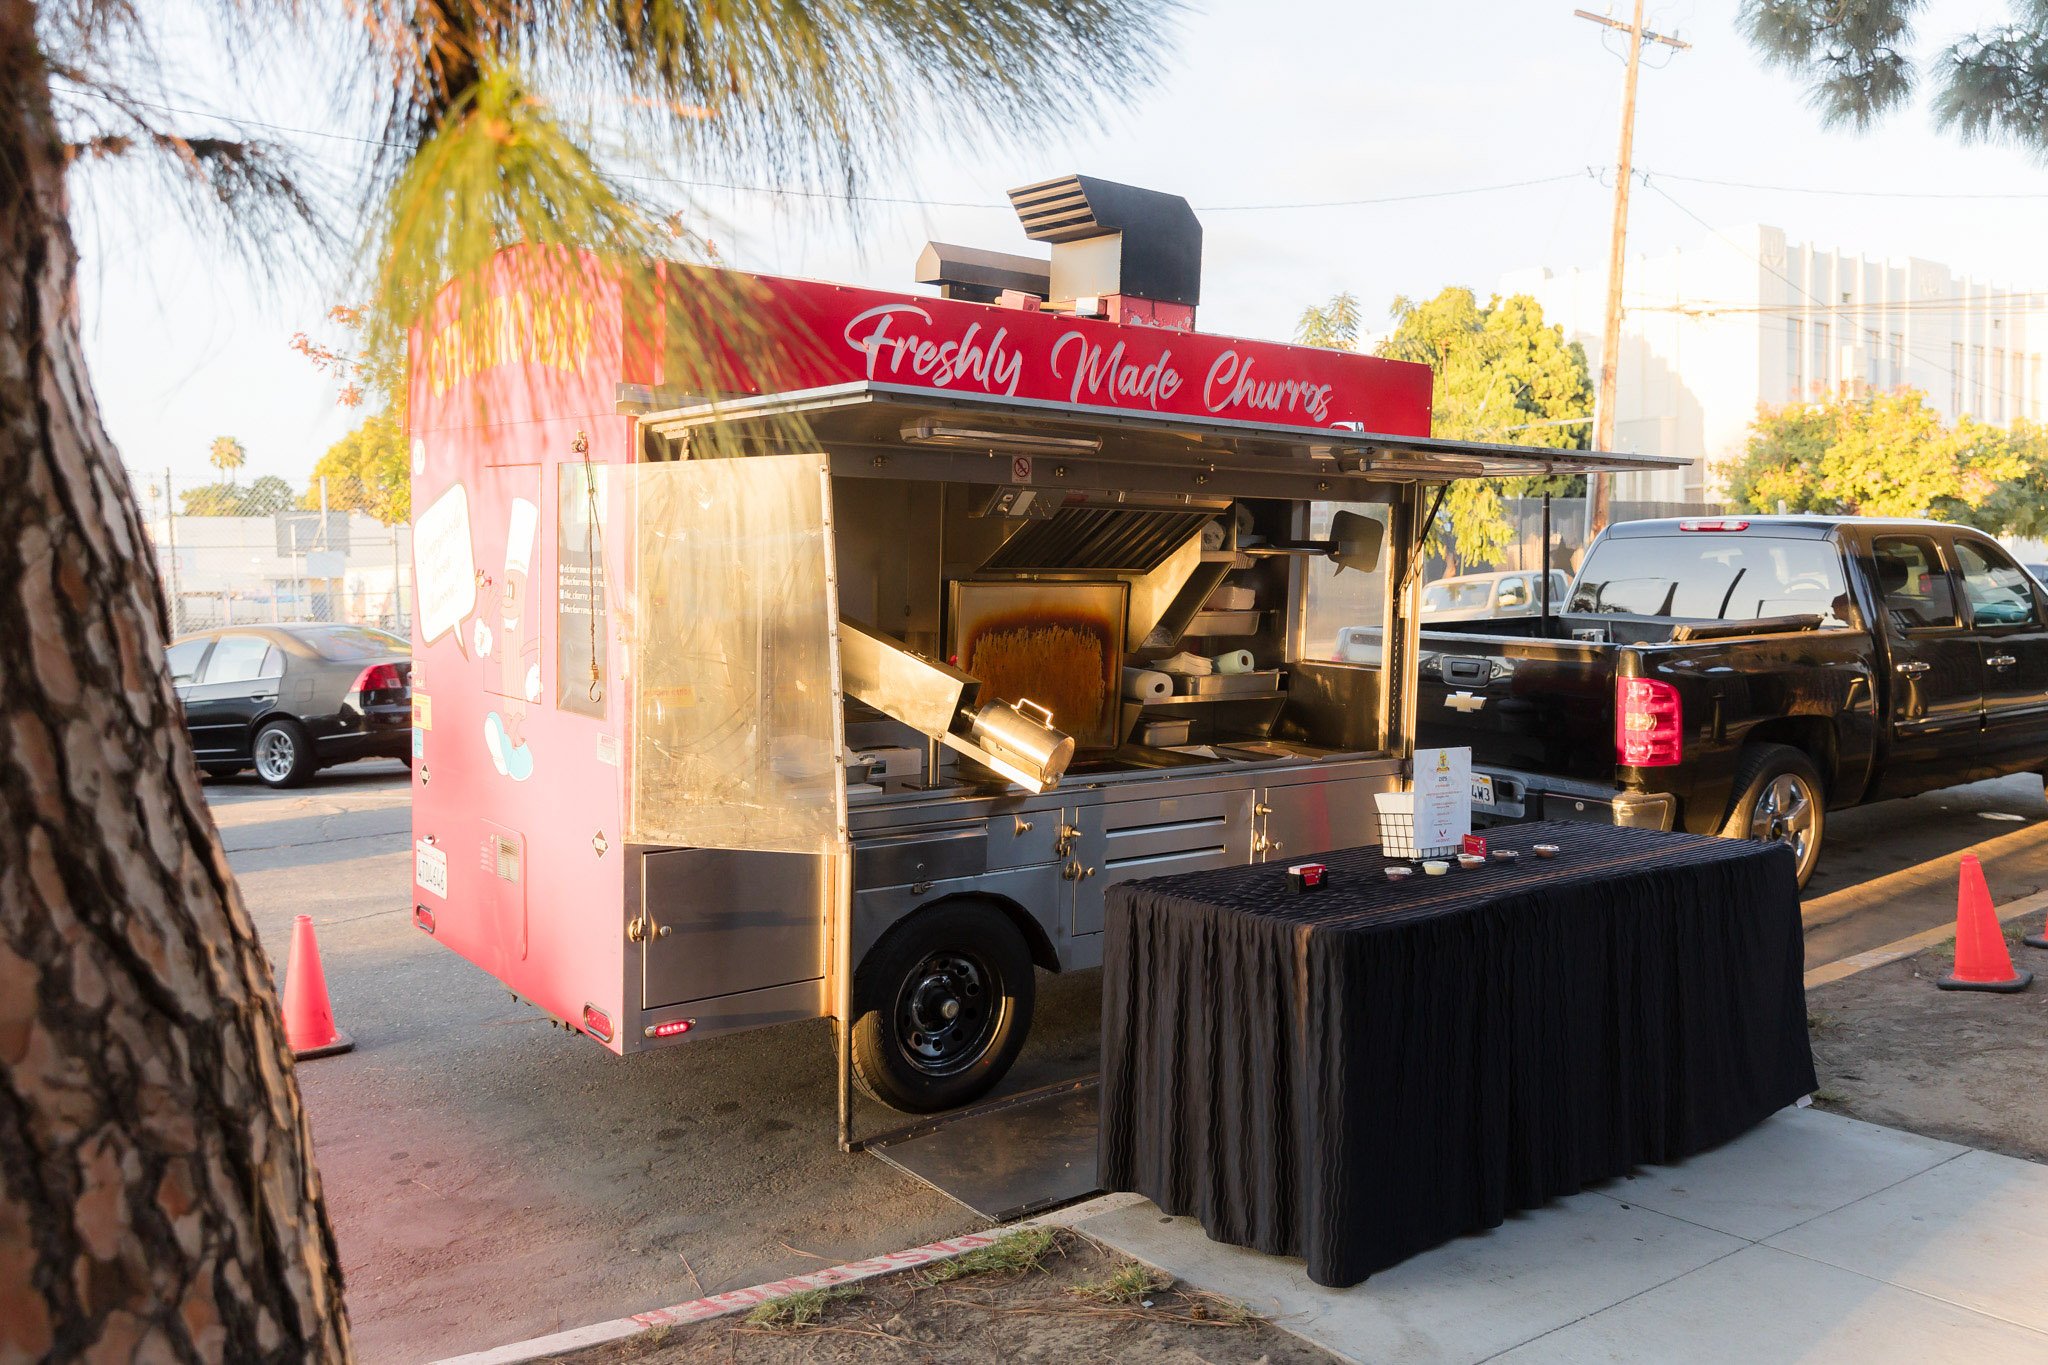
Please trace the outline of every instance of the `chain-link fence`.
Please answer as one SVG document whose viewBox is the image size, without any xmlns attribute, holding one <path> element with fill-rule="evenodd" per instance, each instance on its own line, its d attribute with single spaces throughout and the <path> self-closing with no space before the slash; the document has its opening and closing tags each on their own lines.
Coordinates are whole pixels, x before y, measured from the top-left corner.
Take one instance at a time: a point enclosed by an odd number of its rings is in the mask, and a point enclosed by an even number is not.
<svg viewBox="0 0 2048 1365">
<path fill-rule="evenodd" d="M 132 475 L 176 635 L 229 625 L 277 622 L 335 622 L 375 626 L 404 635 L 410 631 L 412 557 L 409 525 L 388 526 L 360 510 L 321 509 L 320 485 L 306 498 L 273 476 L 245 484 L 177 478 L 167 473 Z"/>
</svg>

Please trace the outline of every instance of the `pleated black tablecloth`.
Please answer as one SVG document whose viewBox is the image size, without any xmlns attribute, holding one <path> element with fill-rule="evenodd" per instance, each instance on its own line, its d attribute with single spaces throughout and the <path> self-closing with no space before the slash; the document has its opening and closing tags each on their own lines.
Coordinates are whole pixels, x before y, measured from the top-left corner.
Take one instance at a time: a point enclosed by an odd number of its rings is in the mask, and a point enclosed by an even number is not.
<svg viewBox="0 0 2048 1365">
<path fill-rule="evenodd" d="M 1724 1142 L 1817 1087 L 1805 1024 L 1802 935 L 1792 853 L 1777 846 L 1575 823 L 1543 823 L 1486 830 L 1491 847 L 1520 850 L 1521 862 L 1389 883 L 1376 847 L 1320 855 L 1333 883 L 1319 894 L 1291 894 L 1280 862 L 1120 884 L 1108 892 L 1104 971 L 1100 1173 L 1104 1189 L 1138 1191 L 1170 1213 L 1195 1215 L 1213 1239 L 1304 1259 L 1312 1281 L 1345 1287 L 1420 1251 L 1642 1164 L 1667 1162 Z M 1537 842 L 1563 846 L 1554 861 L 1532 857 Z"/>
</svg>

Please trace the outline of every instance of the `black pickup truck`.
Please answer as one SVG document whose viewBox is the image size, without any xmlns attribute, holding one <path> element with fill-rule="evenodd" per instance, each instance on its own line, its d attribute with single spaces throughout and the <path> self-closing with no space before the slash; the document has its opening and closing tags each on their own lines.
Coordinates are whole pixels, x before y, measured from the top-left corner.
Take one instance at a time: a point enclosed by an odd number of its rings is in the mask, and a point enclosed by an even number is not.
<svg viewBox="0 0 2048 1365">
<path fill-rule="evenodd" d="M 1802 886 L 1819 856 L 1827 811 L 2004 774 L 2048 769 L 2048 593 L 1997 544 L 1971 529 L 1921 521 L 1762 516 L 1618 523 L 1597 538 L 1565 600 L 1546 616 L 1478 622 L 1421 634 L 1417 744 L 1472 748 L 1477 821 L 1572 818 L 1784 841 L 1797 851 Z"/>
</svg>

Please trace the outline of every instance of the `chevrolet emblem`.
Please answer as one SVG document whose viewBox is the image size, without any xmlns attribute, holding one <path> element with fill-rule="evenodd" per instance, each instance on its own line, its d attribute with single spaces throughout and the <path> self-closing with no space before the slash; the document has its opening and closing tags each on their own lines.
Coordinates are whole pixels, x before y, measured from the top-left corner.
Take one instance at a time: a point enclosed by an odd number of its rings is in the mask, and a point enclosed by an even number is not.
<svg viewBox="0 0 2048 1365">
<path fill-rule="evenodd" d="M 1468 714 L 1479 711 L 1485 704 L 1486 698 L 1468 691 L 1460 691 L 1446 696 L 1444 705 L 1463 714 Z"/>
</svg>

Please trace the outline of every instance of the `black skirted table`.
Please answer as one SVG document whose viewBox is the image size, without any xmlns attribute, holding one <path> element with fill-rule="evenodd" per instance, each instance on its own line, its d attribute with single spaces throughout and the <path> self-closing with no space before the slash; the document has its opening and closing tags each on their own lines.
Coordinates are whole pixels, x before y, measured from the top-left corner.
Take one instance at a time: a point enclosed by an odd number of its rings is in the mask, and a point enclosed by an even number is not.
<svg viewBox="0 0 2048 1365">
<path fill-rule="evenodd" d="M 1490 847 L 1518 850 L 1520 861 L 1390 883 L 1376 847 L 1320 855 L 1331 881 L 1322 892 L 1292 894 L 1282 862 L 1119 884 L 1108 892 L 1104 972 L 1100 1161 L 1103 1188 L 1141 1192 L 1169 1213 L 1195 1215 L 1213 1239 L 1303 1259 L 1315 1283 L 1348 1286 L 1415 1253 L 1641 1164 L 1668 1162 L 1724 1142 L 1817 1087 L 1805 1023 L 1802 934 L 1792 853 L 1784 847 L 1569 822 L 1488 829 Z M 1533 844 L 1559 844 L 1556 859 L 1536 859 Z"/>
</svg>

